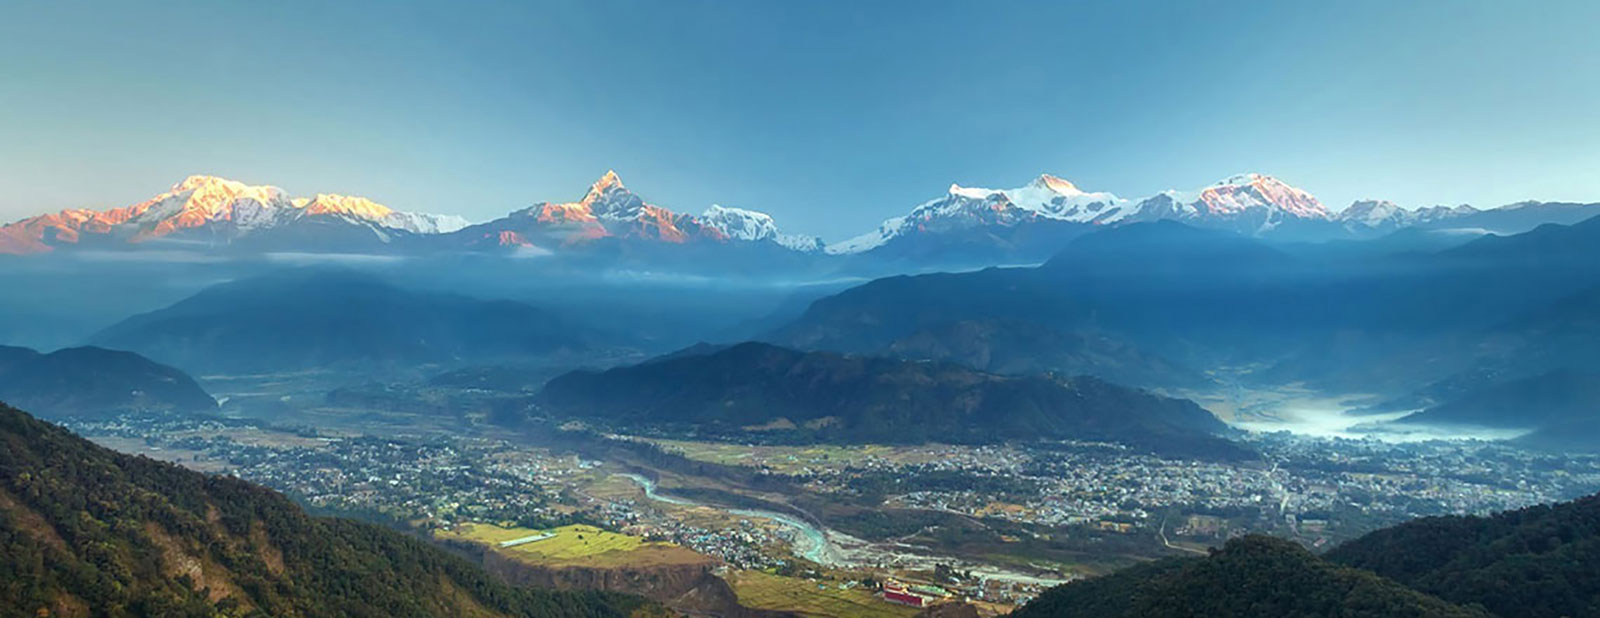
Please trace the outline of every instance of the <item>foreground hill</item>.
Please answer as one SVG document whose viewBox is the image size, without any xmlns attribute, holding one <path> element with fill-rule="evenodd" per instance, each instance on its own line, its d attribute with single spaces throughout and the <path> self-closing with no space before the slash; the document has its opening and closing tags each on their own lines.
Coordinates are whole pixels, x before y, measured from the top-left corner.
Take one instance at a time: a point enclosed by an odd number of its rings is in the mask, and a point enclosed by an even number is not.
<svg viewBox="0 0 1600 618">
<path fill-rule="evenodd" d="M 1106 576 L 1052 588 L 1011 615 L 1016 618 L 1062 618 L 1092 615 L 1099 618 L 1280 617 L 1298 616 L 1383 617 L 1461 617 L 1488 616 L 1479 610 L 1453 605 L 1373 574 L 1324 561 L 1289 541 L 1259 535 L 1230 540 L 1223 548 L 1204 558 L 1172 559 L 1137 566 Z"/>
<path fill-rule="evenodd" d="M 149 410 L 187 412 L 215 410 L 216 402 L 190 376 L 175 368 L 154 362 L 135 353 L 92 347 L 68 348 L 45 354 L 23 347 L 0 346 L 0 400 L 53 416 L 73 416 L 135 410 Z"/>
<path fill-rule="evenodd" d="M 218 284 L 164 309 L 131 317 L 93 336 L 95 344 L 129 350 L 197 372 L 282 371 L 335 366 L 412 366 L 429 363 L 447 363 L 463 359 L 528 358 L 581 349 L 589 344 L 584 333 L 545 311 L 519 302 L 482 300 L 455 295 L 406 290 L 359 271 L 315 268 L 291 270 Z"/>
<path fill-rule="evenodd" d="M 1329 560 L 1375 572 L 1414 588 L 1459 603 L 1477 603 L 1500 615 L 1532 618 L 1600 615 L 1600 496 L 1592 496 L 1568 503 L 1536 506 L 1486 517 L 1430 517 L 1381 530 L 1344 544 L 1326 554 Z"/>
<path fill-rule="evenodd" d="M 0 406 L 0 606 L 7 615 L 206 616 L 231 615 L 316 616 L 629 616 L 656 611 L 640 599 L 599 593 L 563 593 L 511 588 L 497 582 L 462 559 L 398 532 L 348 520 L 313 518 L 278 493 L 235 479 L 209 476 L 150 459 L 114 453 L 10 407 Z"/>
<path fill-rule="evenodd" d="M 604 371 L 574 371 L 551 380 L 535 399 L 552 416 L 732 433 L 770 432 L 775 436 L 832 441 L 901 443 L 1033 439 L 1075 439 L 1112 441 L 1169 452 L 1237 456 L 1243 450 L 1219 436 L 1228 428 L 1207 411 L 1186 400 L 1165 398 L 1091 378 L 1020 377 L 989 374 L 949 363 L 908 361 L 795 350 L 754 342 L 727 347 L 688 351 L 641 364 Z"/>
</svg>

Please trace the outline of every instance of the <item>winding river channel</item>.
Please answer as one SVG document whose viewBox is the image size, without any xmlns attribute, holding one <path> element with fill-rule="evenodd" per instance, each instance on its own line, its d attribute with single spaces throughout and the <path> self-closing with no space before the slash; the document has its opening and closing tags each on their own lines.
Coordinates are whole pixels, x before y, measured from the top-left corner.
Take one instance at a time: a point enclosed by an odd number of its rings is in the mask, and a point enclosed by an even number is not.
<svg viewBox="0 0 1600 618">
<path fill-rule="evenodd" d="M 767 519 L 796 531 L 793 550 L 799 556 L 822 565 L 837 567 L 850 567 L 863 565 L 862 558 L 867 558 L 865 565 L 877 562 L 873 557 L 895 556 L 923 561 L 952 562 L 987 578 L 1050 586 L 1065 582 L 1060 578 L 1024 573 L 990 565 L 973 563 L 952 558 L 939 558 L 916 552 L 907 552 L 905 547 L 891 548 L 886 547 L 868 548 L 867 543 L 844 534 L 826 530 L 792 515 L 765 510 L 726 508 L 680 497 L 658 493 L 655 481 L 638 474 L 626 473 L 621 475 L 640 485 L 648 499 L 667 504 L 715 508 L 738 516 Z M 837 539 L 841 539 L 853 549 L 842 547 Z"/>
<path fill-rule="evenodd" d="M 837 566 L 843 563 L 841 549 L 829 539 L 827 532 L 810 523 L 790 515 L 766 510 L 725 508 L 707 504 L 685 498 L 658 493 L 655 481 L 641 475 L 628 473 L 621 475 L 640 485 L 648 499 L 668 504 L 684 506 L 704 506 L 720 509 L 737 516 L 768 519 L 780 525 L 793 529 L 797 532 L 794 549 L 797 555 L 818 564 Z"/>
</svg>

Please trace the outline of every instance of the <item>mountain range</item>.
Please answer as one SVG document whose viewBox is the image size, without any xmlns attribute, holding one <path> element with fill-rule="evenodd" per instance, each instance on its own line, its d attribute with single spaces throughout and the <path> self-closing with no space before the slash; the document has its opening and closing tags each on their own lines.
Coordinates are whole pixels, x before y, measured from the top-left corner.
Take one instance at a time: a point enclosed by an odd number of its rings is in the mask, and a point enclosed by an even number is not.
<svg viewBox="0 0 1600 618">
<path fill-rule="evenodd" d="M 523 303 L 505 300 L 483 300 L 454 294 L 408 290 L 369 273 L 336 267 L 304 267 L 216 284 L 168 307 L 125 319 L 90 337 L 95 345 L 133 351 L 196 373 L 289 371 L 316 368 L 342 368 L 360 371 L 431 364 L 539 357 L 582 351 L 599 344 L 593 332 L 571 324 L 548 311 Z"/>
<path fill-rule="evenodd" d="M 0 227 L 0 254 L 34 254 L 69 248 L 120 249 L 137 246 L 173 246 L 212 249 L 228 247 L 263 250 L 345 251 L 350 252 L 370 251 L 409 235 L 445 233 L 466 226 L 466 221 L 458 217 L 395 211 L 365 198 L 322 193 L 310 198 L 293 198 L 277 187 L 250 185 L 213 176 L 189 176 L 156 197 L 128 206 L 106 210 L 74 209 L 29 218 Z"/>
<path fill-rule="evenodd" d="M 727 248 L 793 255 L 769 268 L 825 264 L 899 263 L 922 268 L 1043 261 L 1070 240 L 1100 227 L 1163 220 L 1284 240 L 1368 238 L 1403 230 L 1463 230 L 1469 233 L 1519 233 L 1545 223 L 1569 224 L 1600 213 L 1600 204 L 1524 202 L 1487 210 L 1466 206 L 1406 209 L 1384 200 L 1362 200 L 1334 213 L 1308 192 L 1261 173 L 1239 174 L 1198 189 L 1165 191 L 1135 200 L 1081 189 L 1059 176 L 1042 175 L 1021 188 L 998 190 L 951 185 L 943 196 L 929 200 L 861 235 L 828 245 L 817 237 L 785 232 L 764 212 L 714 205 L 696 216 L 653 204 L 628 189 L 615 172 L 607 172 L 575 202 L 541 202 L 484 223 L 470 224 L 461 217 L 396 211 L 366 198 L 328 194 L 295 199 L 276 187 L 251 185 L 211 176 L 191 176 L 147 201 L 108 210 L 74 209 L 28 218 L 0 227 L 0 254 L 35 254 L 74 249 L 186 248 L 243 253 L 275 252 L 376 253 L 407 255 L 478 252 L 530 255 L 670 256 L 685 252 L 694 259 L 671 267 L 695 267 L 694 262 L 714 262 Z"/>
<path fill-rule="evenodd" d="M 1223 369 L 1231 381 L 1270 386 L 1300 382 L 1327 392 L 1401 395 L 1440 381 L 1476 375 L 1508 380 L 1561 370 L 1598 372 L 1596 306 L 1600 295 L 1600 218 L 1569 225 L 1549 224 L 1519 235 L 1483 238 L 1443 251 L 1301 256 L 1258 238 L 1169 221 L 1128 224 L 1076 238 L 1042 266 L 881 278 L 816 300 L 800 316 L 764 335 L 766 340 L 799 348 L 954 360 L 999 369 L 1010 356 L 1147 387 L 1163 385 L 1153 374 L 1192 368 Z M 1049 332 L 1117 343 L 1118 357 L 1094 352 Z"/>
</svg>

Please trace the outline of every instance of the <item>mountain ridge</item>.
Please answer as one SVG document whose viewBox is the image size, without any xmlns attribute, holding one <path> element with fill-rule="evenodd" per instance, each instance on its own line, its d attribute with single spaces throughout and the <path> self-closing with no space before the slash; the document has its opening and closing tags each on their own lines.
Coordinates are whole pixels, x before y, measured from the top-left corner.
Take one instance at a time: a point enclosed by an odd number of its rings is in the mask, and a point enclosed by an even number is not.
<svg viewBox="0 0 1600 618">
<path fill-rule="evenodd" d="M 162 309 L 129 317 L 90 337 L 92 344 L 132 350 L 178 367 L 202 368 L 208 371 L 281 371 L 340 365 L 371 367 L 453 362 L 460 358 L 516 357 L 581 351 L 594 344 L 594 333 L 572 325 L 547 310 L 515 301 L 478 299 L 460 295 L 405 289 L 375 275 L 347 268 L 305 267 L 245 278 L 214 285 Z"/>
<path fill-rule="evenodd" d="M 802 441 L 920 443 L 930 441 L 972 441 L 1067 439 L 1117 442 L 1160 452 L 1227 458 L 1250 456 L 1246 449 L 1224 439 L 1228 426 L 1191 401 L 1164 397 L 1086 377 L 996 375 L 945 362 L 919 362 L 821 352 L 802 352 L 757 341 L 727 346 L 703 346 L 639 364 L 600 371 L 578 370 L 551 379 L 534 399 L 536 412 L 557 418 L 694 428 L 698 432 L 758 435 Z"/>
<path fill-rule="evenodd" d="M 122 250 L 175 242 L 172 246 L 241 252 L 299 251 L 414 255 L 466 251 L 500 251 L 515 255 L 546 255 L 611 244 L 762 246 L 823 260 L 828 256 L 873 256 L 874 260 L 907 261 L 935 267 L 953 264 L 995 264 L 1040 261 L 1069 240 L 1098 227 L 1168 219 L 1255 236 L 1295 239 L 1367 238 L 1404 229 L 1464 229 L 1516 234 L 1546 222 L 1568 224 L 1600 213 L 1600 203 L 1520 202 L 1486 210 L 1465 206 L 1408 209 L 1383 200 L 1363 199 L 1340 211 L 1330 211 L 1312 194 L 1265 173 L 1238 174 L 1193 190 L 1169 190 L 1130 200 L 1108 192 L 1085 191 L 1064 178 L 1044 173 L 1019 188 L 999 190 L 951 185 L 944 196 L 921 203 L 904 215 L 887 218 L 873 231 L 830 243 L 816 237 L 782 231 L 768 213 L 713 204 L 697 215 L 650 203 L 627 188 L 615 171 L 607 171 L 574 202 L 539 202 L 490 221 L 474 224 L 455 216 L 396 211 L 367 198 L 327 193 L 293 198 L 278 188 L 201 175 L 188 177 L 150 200 L 105 210 L 71 209 L 29 217 L 0 227 L 0 254 L 31 255 L 76 248 Z"/>
</svg>

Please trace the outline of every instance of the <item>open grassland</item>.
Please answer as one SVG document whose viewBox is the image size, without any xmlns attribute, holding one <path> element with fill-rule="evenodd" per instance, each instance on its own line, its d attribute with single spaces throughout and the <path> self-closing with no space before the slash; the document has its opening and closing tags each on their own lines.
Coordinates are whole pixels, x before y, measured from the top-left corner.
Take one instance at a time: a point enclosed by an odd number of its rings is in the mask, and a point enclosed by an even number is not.
<svg viewBox="0 0 1600 618">
<path fill-rule="evenodd" d="M 641 566 L 661 564 L 690 564 L 704 562 L 709 559 L 688 549 L 671 543 L 646 541 L 638 537 L 607 531 L 588 525 L 570 525 L 548 530 L 538 530 L 481 523 L 466 523 L 451 531 L 438 533 L 441 537 L 462 539 L 487 545 L 507 556 L 533 564 L 564 566 Z M 503 542 L 542 535 L 549 532 L 550 537 L 509 547 L 498 547 Z"/>
<path fill-rule="evenodd" d="M 731 574 L 728 579 L 735 589 L 740 604 L 751 607 L 795 612 L 806 616 L 829 617 L 903 618 L 916 615 L 917 610 L 887 602 L 875 596 L 872 591 L 860 588 L 839 589 L 839 581 L 817 582 L 753 571 L 743 571 Z"/>
</svg>

